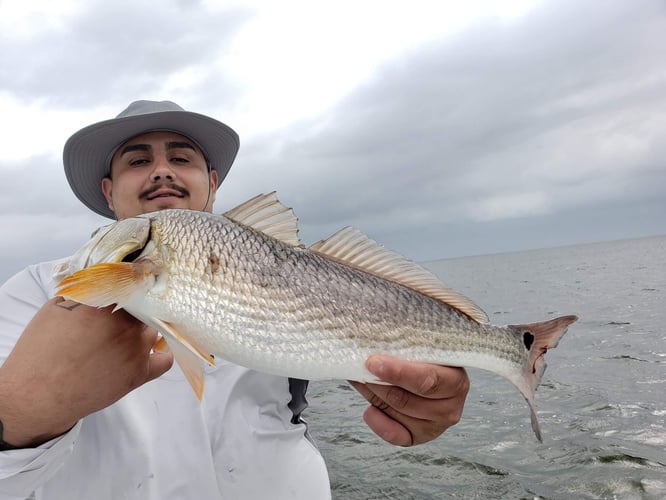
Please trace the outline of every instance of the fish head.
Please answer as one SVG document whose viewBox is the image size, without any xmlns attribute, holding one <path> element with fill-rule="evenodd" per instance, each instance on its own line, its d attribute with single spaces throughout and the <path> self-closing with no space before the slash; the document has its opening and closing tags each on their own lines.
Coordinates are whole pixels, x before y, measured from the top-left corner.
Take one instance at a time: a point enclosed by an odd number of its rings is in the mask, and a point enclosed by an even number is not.
<svg viewBox="0 0 666 500">
<path fill-rule="evenodd" d="M 151 222 L 150 218 L 139 216 L 122 220 L 98 229 L 91 235 L 91 239 L 84 244 L 69 260 L 57 266 L 54 270 L 53 276 L 56 281 L 60 281 L 67 276 L 95 264 L 106 263 L 116 263 L 124 261 L 132 261 L 146 253 L 151 231 Z"/>
</svg>

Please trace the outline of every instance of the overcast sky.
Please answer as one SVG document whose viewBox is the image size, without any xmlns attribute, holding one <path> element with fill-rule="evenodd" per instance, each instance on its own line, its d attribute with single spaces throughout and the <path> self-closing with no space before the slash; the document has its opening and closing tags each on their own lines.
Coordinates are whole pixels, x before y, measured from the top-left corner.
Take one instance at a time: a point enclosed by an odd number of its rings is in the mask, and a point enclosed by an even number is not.
<svg viewBox="0 0 666 500">
<path fill-rule="evenodd" d="M 307 245 L 347 225 L 354 225 L 384 245 L 419 261 L 644 236 L 666 233 L 666 4 L 663 0 L 423 1 L 204 1 L 164 0 L 72 1 L 0 0 L 0 136 L 2 140 L 0 199 L 0 281 L 30 263 L 68 255 L 82 244 L 93 229 L 108 221 L 89 212 L 70 192 L 62 171 L 62 147 L 67 138 L 83 126 L 113 117 L 135 99 L 173 100 L 188 109 L 213 116 L 236 129 L 241 138 L 241 153 L 217 196 L 216 211 L 221 212 L 258 193 L 273 191 L 300 216 L 301 237 Z"/>
</svg>

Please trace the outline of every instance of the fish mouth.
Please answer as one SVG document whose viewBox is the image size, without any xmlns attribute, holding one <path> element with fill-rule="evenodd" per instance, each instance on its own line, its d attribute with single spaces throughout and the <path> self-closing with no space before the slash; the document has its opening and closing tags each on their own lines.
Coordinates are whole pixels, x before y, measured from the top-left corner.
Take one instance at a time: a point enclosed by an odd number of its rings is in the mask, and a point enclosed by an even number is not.
<svg viewBox="0 0 666 500">
<path fill-rule="evenodd" d="M 121 258 L 120 262 L 133 262 L 143 255 L 143 253 L 147 246 L 147 244 L 135 250 L 128 253 L 123 257 Z"/>
<path fill-rule="evenodd" d="M 59 270 L 60 274 L 72 273 L 98 263 L 132 262 L 139 258 L 149 250 L 151 221 L 141 216 L 122 220 L 104 228 L 95 233 L 90 241 L 76 253 L 72 257 L 66 266 Z"/>
<path fill-rule="evenodd" d="M 112 249 L 113 250 L 100 249 L 94 252 L 88 265 L 99 262 L 133 262 L 142 256 L 149 245 L 150 240 L 141 238 L 141 239 L 129 241 Z"/>
</svg>

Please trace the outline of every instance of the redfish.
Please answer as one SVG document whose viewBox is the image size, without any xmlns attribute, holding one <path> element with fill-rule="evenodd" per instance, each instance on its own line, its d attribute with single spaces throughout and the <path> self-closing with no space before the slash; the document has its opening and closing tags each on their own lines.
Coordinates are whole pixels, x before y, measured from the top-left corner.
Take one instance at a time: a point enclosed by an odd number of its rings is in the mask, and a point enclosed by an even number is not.
<svg viewBox="0 0 666 500">
<path fill-rule="evenodd" d="M 298 239 L 297 218 L 271 194 L 258 196 L 223 215 L 180 209 L 168 209 L 122 220 L 102 229 L 59 270 L 59 295 L 92 306 L 103 307 L 115 304 L 161 333 L 200 400 L 203 393 L 203 360 L 213 366 L 217 357 L 258 371 L 304 379 L 344 379 L 365 382 L 378 382 L 364 365 L 371 354 L 386 354 L 413 361 L 486 369 L 508 379 L 518 388 L 530 407 L 532 427 L 538 439 L 542 440 L 534 405 L 535 392 L 545 368 L 544 354 L 555 346 L 577 317 L 570 315 L 538 323 L 502 326 L 491 325 L 486 314 L 468 298 L 446 287 L 431 272 L 374 242 L 354 228 L 346 228 L 306 249 Z"/>
</svg>

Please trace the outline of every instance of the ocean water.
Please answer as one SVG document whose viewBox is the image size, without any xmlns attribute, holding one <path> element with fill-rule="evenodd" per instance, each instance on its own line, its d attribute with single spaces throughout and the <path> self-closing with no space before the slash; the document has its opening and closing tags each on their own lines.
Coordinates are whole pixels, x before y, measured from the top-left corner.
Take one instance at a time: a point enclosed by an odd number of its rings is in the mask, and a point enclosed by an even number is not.
<svg viewBox="0 0 666 500">
<path fill-rule="evenodd" d="M 544 441 L 539 444 L 531 431 L 528 408 L 521 395 L 508 381 L 483 370 L 469 370 L 471 385 L 462 421 L 432 443 L 411 448 L 389 446 L 373 434 L 361 420 L 366 402 L 344 382 L 314 382 L 309 392 L 310 406 L 305 416 L 329 467 L 334 499 L 473 499 L 492 498 L 541 499 L 666 499 L 666 236 L 641 239 L 437 261 L 425 264 L 446 283 L 474 299 L 487 313 L 494 324 L 537 322 L 565 314 L 577 314 L 580 319 L 546 357 L 548 365 L 535 399 Z"/>
</svg>

